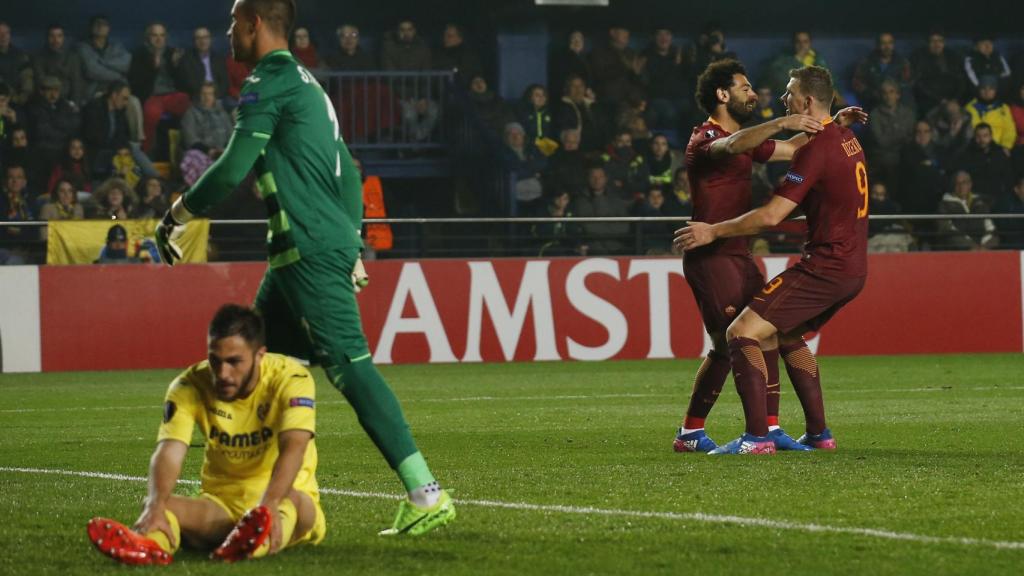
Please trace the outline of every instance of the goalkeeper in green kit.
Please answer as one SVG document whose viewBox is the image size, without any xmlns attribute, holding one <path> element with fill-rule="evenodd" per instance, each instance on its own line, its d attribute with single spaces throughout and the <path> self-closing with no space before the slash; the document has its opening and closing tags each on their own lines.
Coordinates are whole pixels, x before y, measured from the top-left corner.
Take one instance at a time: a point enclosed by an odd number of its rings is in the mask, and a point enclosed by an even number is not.
<svg viewBox="0 0 1024 576">
<path fill-rule="evenodd" d="M 156 229 L 156 237 L 163 261 L 171 265 L 182 256 L 176 241 L 186 223 L 225 198 L 255 165 L 259 188 L 269 213 L 268 266 L 254 304 L 265 320 L 268 350 L 320 362 L 331 382 L 353 406 L 361 425 L 405 486 L 409 497 L 401 502 L 394 524 L 381 535 L 421 534 L 449 523 L 456 515 L 452 500 L 436 481 L 414 441 L 396 397 L 373 364 L 361 324 L 356 294 L 365 280 L 360 259 L 362 214 L 361 180 L 341 135 L 333 105 L 317 81 L 288 51 L 288 39 L 296 15 L 295 0 L 235 0 L 229 33 L 234 60 L 255 66 L 242 88 L 234 133 L 222 157 L 173 205 Z"/>
</svg>

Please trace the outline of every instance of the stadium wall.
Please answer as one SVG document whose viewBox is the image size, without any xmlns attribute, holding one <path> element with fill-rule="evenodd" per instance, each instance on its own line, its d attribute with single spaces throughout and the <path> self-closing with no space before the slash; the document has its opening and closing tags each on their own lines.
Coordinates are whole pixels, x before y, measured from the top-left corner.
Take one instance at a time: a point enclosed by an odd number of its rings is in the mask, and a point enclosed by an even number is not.
<svg viewBox="0 0 1024 576">
<path fill-rule="evenodd" d="M 366 263 L 373 282 L 359 298 L 366 332 L 377 363 L 538 361 L 698 357 L 708 346 L 678 258 L 548 259 L 381 261 Z M 0 268 L 0 344 L 5 372 L 161 368 L 180 368 L 205 356 L 205 327 L 214 310 L 224 302 L 251 302 L 265 267 L 257 263 L 223 263 L 170 268 L 145 266 L 75 266 Z M 884 254 L 870 256 L 870 276 L 863 293 L 810 341 L 819 353 L 829 355 L 1009 352 L 1024 351 L 1024 252 Z M 796 261 L 794 255 L 758 259 L 769 277 Z"/>
</svg>

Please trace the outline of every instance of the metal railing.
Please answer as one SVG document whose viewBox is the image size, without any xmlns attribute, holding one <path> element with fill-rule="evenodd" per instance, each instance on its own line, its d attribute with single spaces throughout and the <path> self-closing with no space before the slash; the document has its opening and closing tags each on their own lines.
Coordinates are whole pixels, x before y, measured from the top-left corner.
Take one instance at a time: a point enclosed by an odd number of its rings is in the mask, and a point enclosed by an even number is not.
<svg viewBox="0 0 1024 576">
<path fill-rule="evenodd" d="M 449 127 L 450 105 L 454 74 L 450 71 L 399 72 L 395 71 L 336 72 L 330 71 L 318 71 L 314 73 L 324 87 L 335 106 L 341 131 L 347 145 L 354 150 L 424 150 L 445 148 L 450 144 Z"/>
<path fill-rule="evenodd" d="M 683 217 L 550 218 L 546 217 L 512 218 L 491 217 L 487 218 L 398 218 L 366 219 L 365 223 L 389 224 L 393 231 L 394 247 L 376 255 L 382 258 L 436 258 L 532 256 L 621 255 L 670 254 L 673 230 L 691 219 Z M 877 231 L 872 238 L 885 233 L 901 250 L 920 251 L 978 248 L 963 239 L 978 243 L 968 236 L 968 223 L 989 220 L 996 224 L 997 249 L 1024 249 L 1024 214 L 978 214 L 952 215 L 919 214 L 915 215 L 878 215 L 870 217 L 870 224 L 891 227 Z M 265 259 L 266 220 L 213 220 L 210 229 L 210 261 L 259 261 Z M 0 251 L 18 251 L 26 263 L 45 263 L 46 243 L 40 229 L 47 222 L 0 222 Z M 778 228 L 762 233 L 751 243 L 757 253 L 783 254 L 799 252 L 805 239 L 799 218 L 785 222 Z M 628 232 L 619 234 L 602 234 L 601 225 L 626 223 Z M 14 228 L 23 228 L 20 240 L 7 232 Z"/>
</svg>

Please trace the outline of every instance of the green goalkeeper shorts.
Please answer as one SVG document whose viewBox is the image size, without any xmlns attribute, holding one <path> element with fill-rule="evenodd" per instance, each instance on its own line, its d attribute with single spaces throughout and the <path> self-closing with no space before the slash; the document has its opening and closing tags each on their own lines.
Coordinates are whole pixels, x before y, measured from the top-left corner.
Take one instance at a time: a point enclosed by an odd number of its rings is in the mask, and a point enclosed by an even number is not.
<svg viewBox="0 0 1024 576">
<path fill-rule="evenodd" d="M 266 328 L 266 343 L 269 351 L 288 355 L 320 364 L 329 369 L 369 357 L 370 353 L 362 327 L 359 309 L 351 278 L 353 267 L 359 255 L 358 247 L 328 251 L 304 257 L 294 263 L 281 267 L 267 269 L 253 304 L 263 317 Z"/>
</svg>

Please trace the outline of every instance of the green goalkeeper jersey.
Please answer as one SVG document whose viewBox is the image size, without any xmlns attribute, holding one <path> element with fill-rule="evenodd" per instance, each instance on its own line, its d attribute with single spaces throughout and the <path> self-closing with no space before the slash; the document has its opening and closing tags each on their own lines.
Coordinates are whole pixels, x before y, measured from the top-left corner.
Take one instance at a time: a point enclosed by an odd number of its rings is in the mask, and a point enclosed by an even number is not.
<svg viewBox="0 0 1024 576">
<path fill-rule="evenodd" d="M 259 190 L 267 208 L 269 229 L 267 238 L 269 263 L 272 268 L 288 265 L 307 255 L 333 249 L 361 247 L 362 201 L 361 181 L 341 136 L 334 106 L 313 75 L 286 50 L 278 50 L 265 55 L 246 79 L 241 91 L 236 124 L 232 140 L 243 139 L 265 140 L 265 145 L 255 162 Z M 187 208 L 197 213 L 204 211 L 223 197 L 224 191 L 201 180 L 185 194 L 184 202 Z M 225 155 L 232 153 L 230 145 Z"/>
</svg>

